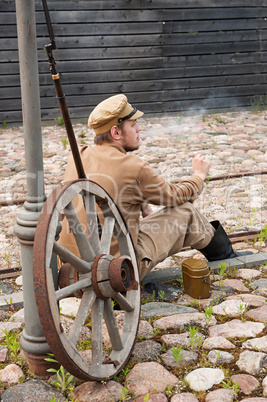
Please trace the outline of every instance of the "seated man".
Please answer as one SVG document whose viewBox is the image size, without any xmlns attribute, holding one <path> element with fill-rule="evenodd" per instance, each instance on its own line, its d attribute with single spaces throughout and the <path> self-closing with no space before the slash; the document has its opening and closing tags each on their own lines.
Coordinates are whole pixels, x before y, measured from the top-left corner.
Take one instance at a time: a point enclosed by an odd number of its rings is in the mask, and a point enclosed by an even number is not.
<svg viewBox="0 0 267 402">
<path fill-rule="evenodd" d="M 210 164 L 199 154 L 192 159 L 193 173 L 191 177 L 182 179 L 177 185 L 167 182 L 154 171 L 147 163 L 131 152 L 138 149 L 140 140 L 139 134 L 141 130 L 137 120 L 144 114 L 129 104 L 125 95 L 119 94 L 105 100 L 95 107 L 89 117 L 88 125 L 95 130 L 94 146 L 82 146 L 80 150 L 86 176 L 104 188 L 117 204 L 126 221 L 130 231 L 136 251 L 141 279 L 156 265 L 167 257 L 177 253 L 185 246 L 189 246 L 202 252 L 205 257 L 210 261 L 235 257 L 237 253 L 233 251 L 230 240 L 218 221 L 210 222 L 194 207 L 193 202 L 203 190 L 204 182 L 209 172 Z M 77 179 L 77 175 L 72 155 L 71 154 L 66 168 L 65 181 Z M 64 223 L 60 237 L 61 243 L 69 246 L 73 240 Z M 149 204 L 163 207 L 153 214 Z M 111 254 L 117 256 L 116 244 L 112 244 Z"/>
</svg>

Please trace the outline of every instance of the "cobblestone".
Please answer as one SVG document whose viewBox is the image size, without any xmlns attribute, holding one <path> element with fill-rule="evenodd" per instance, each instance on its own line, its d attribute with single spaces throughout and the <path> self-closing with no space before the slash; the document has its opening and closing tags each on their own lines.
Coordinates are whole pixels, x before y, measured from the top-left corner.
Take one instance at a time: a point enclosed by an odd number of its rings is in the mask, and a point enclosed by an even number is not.
<svg viewBox="0 0 267 402">
<path fill-rule="evenodd" d="M 209 263 L 213 288 L 210 299 L 196 300 L 183 293 L 183 287 L 179 286 L 173 302 L 157 300 L 143 306 L 146 316 L 142 318 L 138 334 L 138 349 L 142 352 L 142 341 L 147 346 L 158 344 L 154 362 L 135 363 L 121 383 L 118 379 L 112 382 L 84 384 L 74 389 L 73 397 L 82 400 L 120 401 L 127 390 L 126 400 L 146 400 L 148 394 L 151 401 L 245 401 L 267 400 L 266 334 L 267 241 L 239 241 L 233 245 L 236 250 L 253 250 L 253 255 L 232 260 L 222 287 L 217 274 L 221 262 Z M 154 169 L 168 181 L 175 180 L 192 173 L 191 160 L 196 153 L 201 152 L 211 161 L 210 177 L 242 172 L 267 170 L 267 151 L 266 146 L 267 120 L 265 112 L 254 114 L 248 111 L 243 112 L 195 116 L 170 116 L 146 117 L 139 120 L 144 128 L 141 147 L 136 153 L 151 164 Z M 263 229 L 267 222 L 267 175 L 206 182 L 205 189 L 195 204 L 210 220 L 219 219 L 229 233 Z M 8 127 L 0 130 L 1 145 L 0 150 L 0 202 L 25 197 L 27 192 L 24 154 L 23 131 L 21 127 Z M 46 126 L 42 128 L 45 190 L 47 195 L 62 181 L 69 151 L 69 145 L 65 145 L 65 128 L 56 126 Z M 12 232 L 15 221 L 24 205 L 0 206 L 0 270 L 21 265 L 19 242 Z M 184 250 L 158 265 L 152 273 L 145 278 L 144 284 L 151 283 L 152 279 L 171 281 L 181 277 L 181 262 L 186 258 L 204 258 L 195 250 Z M 10 299 L 14 308 L 20 309 L 22 305 L 21 287 L 10 281 L 15 293 L 1 295 L 2 308 L 7 309 Z M 74 131 L 79 143 L 93 144 L 92 131 L 82 124 L 74 124 Z M 178 346 L 182 348 L 183 366 L 177 369 L 171 348 Z M 26 383 L 7 389 L 9 399 L 22 392 Z M 2 327 L 18 329 L 22 323 L 3 323 L 8 318 L 2 313 Z M 190 337 L 190 329 L 197 327 L 198 345 Z M 36 401 L 36 387 L 29 387 L 26 392 L 29 400 L 32 392 Z M 75 316 L 79 302 L 75 299 L 71 307 L 71 314 Z M 205 312 L 209 305 L 215 306 L 208 322 Z M 152 308 L 159 304 L 158 316 Z M 235 382 L 240 384 L 239 391 L 234 387 Z M 163 361 L 168 355 L 168 362 Z"/>
</svg>

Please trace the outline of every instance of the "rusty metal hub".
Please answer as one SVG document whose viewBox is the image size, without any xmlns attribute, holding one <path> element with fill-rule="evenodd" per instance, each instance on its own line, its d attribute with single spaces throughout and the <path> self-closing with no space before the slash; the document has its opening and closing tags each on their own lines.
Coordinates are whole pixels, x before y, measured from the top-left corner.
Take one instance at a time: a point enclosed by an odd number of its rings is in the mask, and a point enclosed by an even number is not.
<svg viewBox="0 0 267 402">
<path fill-rule="evenodd" d="M 137 288 L 138 284 L 135 279 L 134 270 L 131 260 L 127 257 L 123 257 L 115 258 L 110 255 L 102 254 L 95 257 L 92 268 L 92 282 L 94 290 L 98 297 L 104 300 L 114 296 L 117 292 L 126 292 Z"/>
</svg>

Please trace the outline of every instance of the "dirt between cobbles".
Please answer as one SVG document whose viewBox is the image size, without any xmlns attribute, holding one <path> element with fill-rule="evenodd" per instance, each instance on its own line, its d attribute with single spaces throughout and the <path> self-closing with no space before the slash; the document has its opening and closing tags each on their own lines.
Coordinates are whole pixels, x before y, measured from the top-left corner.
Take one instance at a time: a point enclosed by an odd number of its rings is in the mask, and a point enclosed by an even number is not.
<svg viewBox="0 0 267 402">
<path fill-rule="evenodd" d="M 195 313 L 184 311 L 180 313 L 144 319 L 141 311 L 141 322 L 146 322 L 147 332 L 139 331 L 135 349 L 129 363 L 114 380 L 121 387 L 111 396 L 104 393 L 107 387 L 104 383 L 90 394 L 90 401 L 116 401 L 153 400 L 174 402 L 180 400 L 218 401 L 217 390 L 227 391 L 226 400 L 240 401 L 246 398 L 266 398 L 267 392 L 265 381 L 267 374 L 266 370 L 267 348 L 265 339 L 267 271 L 266 263 L 241 270 L 234 267 L 211 275 L 214 297 L 203 303 L 184 295 L 181 281 L 177 280 L 177 293 L 173 299 L 167 301 L 167 292 L 163 291 L 157 295 L 142 288 L 142 308 L 164 303 L 195 309 Z M 223 174 L 267 170 L 267 154 L 266 145 L 267 123 L 265 112 L 253 113 L 248 110 L 236 113 L 204 114 L 196 116 L 158 116 L 139 119 L 144 128 L 142 144 L 137 154 L 150 163 L 155 170 L 167 180 L 173 180 L 192 173 L 191 159 L 199 151 L 211 160 L 210 177 Z M 219 219 L 229 233 L 263 229 L 267 222 L 267 175 L 262 175 L 207 183 L 203 192 L 195 204 L 210 220 Z M 13 311 L 9 293 L 23 289 L 20 282 L 13 280 L 1 280 L 1 289 L 10 307 L 1 310 L 1 324 L 7 325 L 1 341 L 0 356 L 2 360 L 0 374 L 2 399 L 8 390 L 14 390 L 13 399 L 16 392 L 16 384 L 26 386 L 34 378 L 28 371 L 27 363 L 19 349 L 18 341 L 24 325 L 23 318 L 16 318 L 20 311 Z M 24 155 L 23 129 L 7 126 L 0 130 L 1 147 L 0 152 L 0 169 L 2 178 L 0 185 L 0 200 L 26 197 L 26 179 Z M 45 187 L 47 196 L 62 180 L 69 150 L 64 127 L 54 126 L 42 126 Z M 13 226 L 24 205 L 10 205 L 0 207 L 0 253 L 1 269 L 21 266 L 20 247 L 17 239 L 13 233 Z M 142 364 L 149 361 L 137 347 L 144 342 L 143 350 L 149 350 L 150 362 L 156 362 L 169 373 L 177 376 L 177 384 L 156 389 L 154 385 L 141 390 L 133 386 Z M 206 368 L 219 369 L 224 379 L 210 384 L 206 378 L 202 390 L 196 390 L 197 379 L 186 377 L 197 370 Z M 241 241 L 233 245 L 236 250 L 250 250 L 257 254 L 267 252 L 267 233 L 263 230 L 260 238 L 249 241 Z M 159 264 L 156 271 L 179 266 L 185 258 L 204 258 L 195 250 L 185 250 Z M 92 131 L 82 124 L 74 124 L 74 130 L 79 143 L 93 144 Z M 70 401 L 76 399 L 83 385 L 73 380 L 68 390 L 64 392 L 59 387 L 60 395 Z M 10 364 L 14 364 L 23 371 L 9 383 L 1 375 L 9 366 L 12 373 L 16 371 Z M 254 323 L 262 323 L 262 329 L 248 335 Z M 49 395 L 49 400 L 61 400 L 57 393 Z M 15 329 L 7 326 L 11 323 L 22 323 Z M 244 324 L 248 325 L 247 335 L 241 332 Z M 232 346 L 227 346 L 221 337 L 231 342 Z M 239 332 L 230 332 L 240 324 Z M 217 343 L 208 345 L 212 337 Z M 180 394 L 189 399 L 177 399 Z M 230 328 L 221 327 L 230 322 Z M 156 375 L 158 366 L 154 366 Z M 248 362 L 255 362 L 253 367 Z M 212 311 L 207 309 L 212 305 Z M 197 318 L 199 312 L 202 316 Z"/>
</svg>

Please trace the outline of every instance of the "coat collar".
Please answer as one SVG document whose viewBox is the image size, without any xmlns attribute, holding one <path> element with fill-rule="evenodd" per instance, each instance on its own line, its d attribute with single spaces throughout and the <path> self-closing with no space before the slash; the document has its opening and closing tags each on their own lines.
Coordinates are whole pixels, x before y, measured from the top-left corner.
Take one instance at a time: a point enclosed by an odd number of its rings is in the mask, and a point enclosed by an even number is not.
<svg viewBox="0 0 267 402">
<path fill-rule="evenodd" d="M 125 154 L 126 154 L 126 151 L 125 150 L 121 145 L 114 141 L 110 142 L 106 142 L 101 145 L 97 145 L 97 147 L 112 147 L 117 149 L 121 152 Z"/>
</svg>

